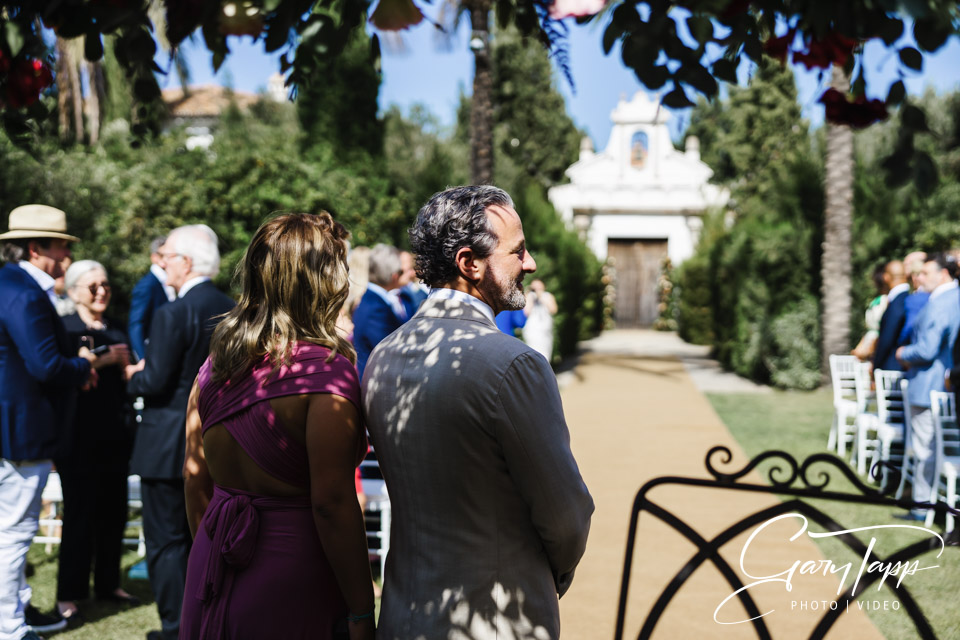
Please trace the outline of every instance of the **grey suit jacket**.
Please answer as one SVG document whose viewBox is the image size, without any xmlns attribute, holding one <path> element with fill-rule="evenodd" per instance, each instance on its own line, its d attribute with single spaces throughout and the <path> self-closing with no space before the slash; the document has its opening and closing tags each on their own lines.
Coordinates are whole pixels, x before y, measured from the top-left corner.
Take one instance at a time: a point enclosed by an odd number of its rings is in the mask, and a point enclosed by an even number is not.
<svg viewBox="0 0 960 640">
<path fill-rule="evenodd" d="M 458 301 L 430 298 L 412 319 L 381 342 L 370 356 L 362 383 L 365 418 L 392 503 L 391 545 L 387 560 L 378 635 L 389 640 L 498 640 L 559 638 L 559 597 L 568 589 L 586 544 L 593 504 L 572 454 L 556 380 L 546 360 L 522 342 L 504 334 L 476 308 Z"/>
</svg>

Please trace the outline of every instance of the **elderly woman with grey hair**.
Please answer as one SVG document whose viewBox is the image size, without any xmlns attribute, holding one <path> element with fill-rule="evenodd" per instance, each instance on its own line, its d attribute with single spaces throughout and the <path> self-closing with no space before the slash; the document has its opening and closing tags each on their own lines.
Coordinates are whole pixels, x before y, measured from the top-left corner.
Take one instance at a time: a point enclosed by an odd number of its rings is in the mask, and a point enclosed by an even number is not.
<svg viewBox="0 0 960 640">
<path fill-rule="evenodd" d="M 67 433 L 55 462 L 63 486 L 64 508 L 57 591 L 58 611 L 74 626 L 82 622 L 77 602 L 89 598 L 90 571 L 93 564 L 95 594 L 98 599 L 134 605 L 139 601 L 120 587 L 120 567 L 123 533 L 127 517 L 127 479 L 133 432 L 132 412 L 126 393 L 122 372 L 129 359 L 128 339 L 123 327 L 106 315 L 112 293 L 106 269 L 94 260 L 82 260 L 71 264 L 65 275 L 65 288 L 76 306 L 76 312 L 62 319 L 75 349 L 85 346 L 99 356 L 94 365 L 98 373 L 98 385 L 81 393 L 77 401 L 72 427 Z"/>
</svg>

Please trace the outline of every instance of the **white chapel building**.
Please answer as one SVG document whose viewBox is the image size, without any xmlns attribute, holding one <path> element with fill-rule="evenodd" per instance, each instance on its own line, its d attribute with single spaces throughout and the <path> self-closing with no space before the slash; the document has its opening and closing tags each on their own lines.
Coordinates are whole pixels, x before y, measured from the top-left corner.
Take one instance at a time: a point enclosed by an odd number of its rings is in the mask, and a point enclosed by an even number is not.
<svg viewBox="0 0 960 640">
<path fill-rule="evenodd" d="M 566 172 L 571 182 L 550 188 L 549 198 L 564 220 L 575 227 L 600 259 L 609 259 L 613 268 L 616 297 L 615 316 L 617 326 L 650 326 L 658 316 L 657 284 L 663 259 L 668 256 L 675 267 L 693 254 L 702 224 L 702 217 L 708 210 L 723 207 L 729 198 L 726 190 L 708 183 L 713 171 L 699 159 L 699 142 L 694 137 L 688 138 L 685 152 L 675 150 L 666 125 L 670 114 L 640 91 L 629 101 L 622 99 L 611 113 L 613 125 L 606 150 L 595 154 L 588 138 L 584 139 L 579 158 Z"/>
</svg>

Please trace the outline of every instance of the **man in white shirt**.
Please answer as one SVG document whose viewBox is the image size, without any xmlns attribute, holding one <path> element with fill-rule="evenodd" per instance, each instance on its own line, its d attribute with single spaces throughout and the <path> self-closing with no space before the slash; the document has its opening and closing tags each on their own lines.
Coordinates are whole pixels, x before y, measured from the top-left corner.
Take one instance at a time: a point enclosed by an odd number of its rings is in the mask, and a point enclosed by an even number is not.
<svg viewBox="0 0 960 640">
<path fill-rule="evenodd" d="M 556 380 L 546 359 L 522 342 L 499 332 L 494 320 L 496 312 L 525 307 L 523 279 L 537 267 L 526 247 L 521 221 L 508 194 L 492 186 L 455 187 L 435 195 L 420 211 L 410 236 L 420 278 L 432 291 L 415 316 L 379 344 L 369 358 L 362 381 L 364 415 L 392 503 L 391 551 L 388 555 L 377 636 L 389 640 L 472 638 L 554 639 L 560 637 L 558 597 L 567 590 L 585 547 L 593 504 L 572 453 Z"/>
<path fill-rule="evenodd" d="M 213 329 L 222 316 L 234 307 L 234 302 L 215 287 L 211 280 L 219 271 L 220 259 L 215 232 L 205 225 L 192 225 L 174 229 L 161 250 L 161 262 L 166 272 L 168 284 L 177 291 L 178 299 L 159 308 L 154 316 L 144 359 L 127 367 L 128 393 L 143 397 L 145 405 L 137 432 L 131 462 L 131 471 L 141 476 L 144 528 L 149 576 L 157 604 L 162 630 L 147 633 L 149 639 L 176 640 L 178 636 L 187 560 L 192 540 L 187 522 L 182 473 L 185 447 L 186 408 L 191 388 L 201 366 L 209 354 L 209 344 Z"/>
</svg>

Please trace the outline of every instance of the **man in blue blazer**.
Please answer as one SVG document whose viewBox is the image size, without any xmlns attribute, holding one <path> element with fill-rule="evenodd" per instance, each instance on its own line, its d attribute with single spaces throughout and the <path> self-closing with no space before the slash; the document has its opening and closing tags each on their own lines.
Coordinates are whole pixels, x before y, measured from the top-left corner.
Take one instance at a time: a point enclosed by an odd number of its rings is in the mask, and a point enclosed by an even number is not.
<svg viewBox="0 0 960 640">
<path fill-rule="evenodd" d="M 887 307 L 880 322 L 879 335 L 876 342 L 873 360 L 874 369 L 901 371 L 902 367 L 896 358 L 896 349 L 903 344 L 900 335 L 906 318 L 905 305 L 911 287 L 907 281 L 903 263 L 897 260 L 886 263 L 882 278 L 889 289 L 887 296 Z"/>
<path fill-rule="evenodd" d="M 90 368 L 97 358 L 84 348 L 81 357 L 70 343 L 53 303 L 55 278 L 63 275 L 61 261 L 70 254 L 69 243 L 79 239 L 67 233 L 65 212 L 42 205 L 25 205 L 11 211 L 8 231 L 0 235 L 4 265 L 0 272 L 0 388 L 0 639 L 40 638 L 35 633 L 62 629 L 67 623 L 62 618 L 42 615 L 30 605 L 30 591 L 25 574 L 27 552 L 37 529 L 42 493 L 52 466 L 51 459 L 70 442 L 65 428 L 70 424 L 78 388 L 96 379 Z"/>
<path fill-rule="evenodd" d="M 404 309 L 404 321 L 414 316 L 428 296 L 428 289 L 417 281 L 414 256 L 410 252 L 400 251 L 402 273 L 400 279 L 399 297 Z"/>
<path fill-rule="evenodd" d="M 354 346 L 357 352 L 357 368 L 361 379 L 369 356 L 376 345 L 400 326 L 406 318 L 406 313 L 396 291 L 400 285 L 400 278 L 402 273 L 400 253 L 395 247 L 379 243 L 370 252 L 369 278 L 368 287 L 353 314 L 354 332 Z"/>
<path fill-rule="evenodd" d="M 905 366 L 909 387 L 907 400 L 911 406 L 910 442 L 918 460 L 913 485 L 913 500 L 926 502 L 930 500 L 934 468 L 933 454 L 934 434 L 930 395 L 930 391 L 944 391 L 946 376 L 953 366 L 953 350 L 960 326 L 960 290 L 956 281 L 957 263 L 953 258 L 941 254 L 933 256 L 924 265 L 924 287 L 931 295 L 915 321 L 911 344 L 897 349 L 896 357 Z M 914 519 L 922 519 L 926 513 L 918 511 L 911 514 Z"/>
<path fill-rule="evenodd" d="M 177 295 L 172 290 L 168 291 L 166 285 L 166 273 L 160 265 L 161 260 L 160 252 L 166 238 L 158 237 L 152 241 L 150 247 L 151 253 L 150 258 L 152 263 L 149 271 L 137 283 L 132 290 L 129 315 L 128 330 L 130 345 L 138 359 L 143 358 L 146 352 L 145 347 L 146 340 L 149 335 L 152 318 L 155 311 L 161 306 L 175 299 Z"/>
</svg>

